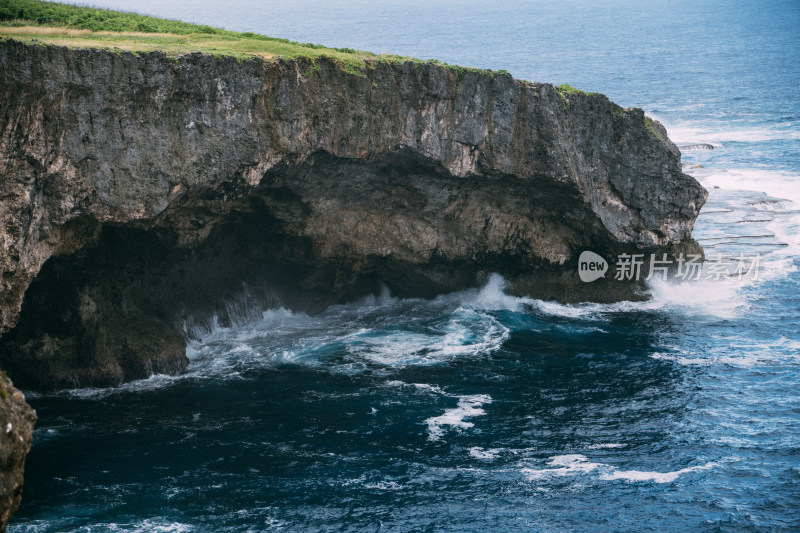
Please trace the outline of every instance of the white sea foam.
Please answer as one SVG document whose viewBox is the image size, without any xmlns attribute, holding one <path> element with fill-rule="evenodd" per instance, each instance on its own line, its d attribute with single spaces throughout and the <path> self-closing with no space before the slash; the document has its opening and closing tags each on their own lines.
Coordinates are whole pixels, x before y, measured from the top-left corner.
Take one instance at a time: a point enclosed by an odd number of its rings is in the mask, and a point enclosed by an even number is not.
<svg viewBox="0 0 800 533">
<path fill-rule="evenodd" d="M 731 317 L 742 304 L 736 297 L 734 288 L 716 283 L 652 284 L 654 299 L 647 302 L 623 302 L 616 304 L 586 304 L 568 305 L 510 296 L 503 291 L 505 281 L 495 274 L 482 289 L 443 296 L 432 302 L 413 301 L 415 305 L 430 306 L 447 314 L 447 307 L 459 305 L 447 319 L 416 331 L 395 328 L 381 329 L 366 327 L 353 329 L 353 320 L 367 312 L 363 306 L 380 305 L 401 307 L 409 303 L 392 298 L 386 291 L 380 298 L 336 308 L 315 318 L 281 309 L 264 312 L 261 321 L 238 329 L 220 328 L 200 342 L 190 343 L 187 353 L 192 362 L 191 373 L 235 376 L 243 362 L 321 364 L 320 357 L 326 346 L 341 345 L 355 362 L 361 360 L 389 367 L 434 364 L 455 358 L 480 356 L 497 351 L 509 337 L 511 331 L 490 313 L 492 309 L 507 309 L 523 312 L 533 310 L 549 315 L 588 320 L 604 320 L 607 313 L 669 309 L 694 315 L 705 314 L 715 317 Z"/>
<path fill-rule="evenodd" d="M 686 468 L 671 472 L 654 472 L 631 470 L 615 470 L 609 473 L 602 474 L 601 479 L 610 481 L 615 480 L 624 480 L 632 482 L 643 481 L 653 481 L 657 483 L 666 483 L 675 481 L 682 474 L 712 469 L 717 464 L 713 463 L 708 463 L 704 465 Z"/>
<path fill-rule="evenodd" d="M 199 345 L 208 340 L 212 340 L 217 337 L 230 337 L 232 333 L 240 338 L 246 338 L 254 331 L 268 331 L 273 330 L 275 326 L 287 327 L 295 323 L 302 323 L 309 319 L 308 315 L 301 313 L 295 313 L 283 307 L 273 309 L 263 310 L 256 314 L 252 313 L 245 313 L 231 326 L 221 326 L 218 315 L 214 314 L 204 328 L 197 325 L 191 331 L 185 322 L 183 326 L 184 331 L 191 344 Z M 250 317 L 249 321 L 244 317 Z"/>
<path fill-rule="evenodd" d="M 499 457 L 500 453 L 506 450 L 502 448 L 498 448 L 486 449 L 479 447 L 473 447 L 469 449 L 469 454 L 474 458 L 485 461 L 491 461 Z"/>
<path fill-rule="evenodd" d="M 800 206 L 800 176 L 796 173 L 778 170 L 754 168 L 718 169 L 713 168 L 700 168 L 691 170 L 691 175 L 707 188 L 718 187 L 722 189 L 739 190 L 747 190 L 767 193 L 771 198 L 791 200 Z M 763 209 L 772 209 L 769 205 L 765 205 Z"/>
<path fill-rule="evenodd" d="M 735 142 L 742 142 L 753 143 L 777 140 L 793 140 L 800 139 L 800 133 L 795 129 L 765 126 L 756 128 L 750 127 L 731 127 L 727 124 L 721 124 L 708 123 L 703 125 L 691 122 L 675 121 L 666 120 L 653 113 L 649 112 L 647 114 L 663 123 L 667 130 L 669 138 L 678 145 L 690 145 L 702 143 L 712 144 L 717 148 L 723 147 L 724 143 Z"/>
<path fill-rule="evenodd" d="M 538 480 L 553 477 L 558 477 L 589 473 L 595 469 L 607 466 L 601 463 L 597 463 L 589 462 L 587 458 L 583 455 L 577 454 L 569 454 L 552 457 L 548 463 L 551 468 L 538 469 L 528 468 L 521 469 L 521 471 L 529 480 Z"/>
<path fill-rule="evenodd" d="M 553 301 L 546 301 L 520 298 L 522 304 L 542 314 L 564 318 L 588 321 L 607 321 L 612 314 L 633 312 L 656 311 L 675 312 L 698 318 L 722 319 L 740 316 L 747 308 L 747 303 L 740 295 L 741 282 L 734 280 L 702 280 L 681 282 L 669 281 L 657 277 L 647 282 L 651 298 L 647 300 L 638 302 L 624 301 L 611 304 L 584 303 L 576 304 L 563 304 Z"/>
<path fill-rule="evenodd" d="M 678 282 L 654 278 L 648 283 L 653 299 L 645 307 L 652 308 L 661 308 L 673 311 L 677 311 L 689 316 L 730 319 L 741 315 L 748 307 L 747 301 L 740 295 L 741 283 L 735 279 L 725 280 L 702 280 Z"/>
<path fill-rule="evenodd" d="M 511 296 L 505 292 L 506 286 L 506 282 L 504 278 L 498 274 L 491 274 L 487 282 L 477 293 L 473 295 L 473 291 L 465 291 L 461 300 L 465 306 L 487 310 L 504 310 L 519 311 L 524 310 L 525 306 L 534 304 L 536 300 Z"/>
<path fill-rule="evenodd" d="M 794 260 L 800 252 L 800 174 L 774 170 L 756 169 L 734 169 L 728 170 L 698 169 L 691 172 L 713 195 L 715 187 L 728 190 L 755 191 L 763 196 L 754 196 L 748 205 L 742 207 L 742 221 L 754 219 L 749 214 L 763 212 L 765 216 L 763 226 L 765 232 L 774 235 L 774 239 L 783 245 L 762 256 L 758 270 L 758 280 L 762 282 L 766 280 L 779 279 L 796 270 Z M 701 210 L 701 217 L 705 216 Z"/>
<path fill-rule="evenodd" d="M 773 240 L 783 246 L 771 247 L 765 254 L 756 249 L 750 255 L 760 255 L 756 275 L 743 280 L 734 279 L 725 281 L 695 281 L 684 284 L 651 284 L 651 289 L 657 301 L 680 307 L 680 302 L 691 302 L 691 306 L 684 305 L 686 311 L 691 312 L 691 308 L 730 319 L 747 311 L 748 304 L 741 290 L 747 286 L 785 277 L 796 270 L 796 258 L 800 252 L 800 174 L 790 172 L 755 168 L 745 169 L 728 169 L 700 168 L 689 171 L 715 196 L 717 190 L 753 191 L 750 196 L 745 195 L 742 200 L 735 199 L 733 207 L 743 202 L 736 212 L 741 211 L 741 222 L 758 220 L 762 225 L 757 231 L 773 235 Z M 708 221 L 714 238 L 724 240 L 727 233 L 724 226 L 718 227 Z M 711 214 L 703 209 L 696 227 L 703 227 L 703 217 Z M 739 239 L 737 231 L 730 231 L 730 239 Z"/>
<path fill-rule="evenodd" d="M 486 356 L 499 350 L 510 336 L 510 329 L 500 322 L 493 311 L 508 310 L 524 313 L 529 312 L 586 321 L 607 321 L 616 313 L 651 311 L 656 312 L 676 312 L 698 318 L 733 318 L 748 310 L 747 303 L 740 295 L 738 282 L 705 281 L 678 283 L 655 280 L 649 285 L 654 299 L 643 302 L 622 302 L 614 304 L 564 304 L 511 296 L 504 291 L 505 283 L 502 277 L 494 274 L 483 288 L 446 295 L 431 301 L 395 299 L 385 289 L 381 294 L 353 304 L 334 307 L 314 317 L 280 308 L 260 312 L 259 318 L 247 324 L 226 328 L 217 323 L 200 337 L 189 341 L 186 354 L 190 361 L 189 369 L 180 376 L 155 375 L 147 379 L 129 383 L 118 389 L 80 389 L 67 392 L 80 397 L 95 397 L 125 391 L 137 392 L 169 386 L 181 379 L 242 379 L 242 370 L 256 366 L 286 364 L 323 365 L 331 371 L 362 372 L 372 365 L 396 368 L 412 365 L 436 364 L 457 358 Z M 419 310 L 430 315 L 423 327 L 401 328 L 409 312 L 414 314 L 414 323 L 420 323 Z M 690 355 L 680 354 L 678 362 L 687 364 L 700 363 Z M 346 354 L 329 364 L 329 354 Z M 385 321 L 394 314 L 398 316 L 398 322 Z"/>
<path fill-rule="evenodd" d="M 679 364 L 687 366 L 700 366 L 723 365 L 746 368 L 780 365 L 792 362 L 800 361 L 800 342 L 781 335 L 779 338 L 766 341 L 752 342 L 740 339 L 731 339 L 717 347 L 722 353 L 708 352 L 699 353 L 676 347 L 670 352 L 656 352 L 650 356 L 655 359 L 673 361 Z"/>
<path fill-rule="evenodd" d="M 498 350 L 509 336 L 510 330 L 493 317 L 470 309 L 460 308 L 452 313 L 451 318 L 440 331 L 431 332 L 397 331 L 369 331 L 357 336 L 348 345 L 348 353 L 382 365 L 397 367 L 410 365 L 433 364 L 463 356 L 472 356 L 488 354 Z"/>
<path fill-rule="evenodd" d="M 407 383 L 402 381 L 396 380 L 387 381 L 384 385 L 391 387 L 412 387 L 418 391 L 425 392 L 430 394 L 443 395 L 447 396 L 448 394 L 442 389 L 439 386 L 421 383 Z"/>
<path fill-rule="evenodd" d="M 782 214 L 766 226 L 778 240 L 788 245 L 787 249 L 769 254 L 772 263 L 781 262 L 765 266 L 779 275 L 786 274 L 786 267 L 790 267 L 790 262 L 783 260 L 788 257 L 796 257 L 800 251 L 800 214 L 795 212 L 800 209 L 800 176 L 797 172 L 760 168 L 728 168 L 724 169 L 710 167 L 689 169 L 690 173 L 708 189 L 712 191 L 716 189 L 753 191 L 765 193 L 774 199 L 789 200 L 783 203 L 769 201 L 756 204 L 753 208 Z M 685 122 L 672 123 L 662 120 L 665 124 L 671 139 L 680 144 L 709 143 L 719 147 L 726 142 L 760 142 L 776 140 L 793 140 L 800 139 L 800 132 L 796 128 L 792 129 L 773 127 L 751 128 L 732 128 L 727 124 L 707 124 L 703 125 Z"/>
<path fill-rule="evenodd" d="M 386 292 L 381 296 L 350 305 L 340 306 L 314 317 L 280 308 L 261 312 L 259 318 L 248 324 L 231 327 L 215 326 L 204 332 L 203 337 L 189 340 L 186 353 L 190 361 L 189 369 L 179 376 L 156 375 L 115 388 L 71 390 L 68 394 L 86 398 L 99 397 L 120 392 L 138 392 L 166 387 L 182 379 L 242 379 L 242 369 L 258 366 L 284 364 L 325 365 L 330 371 L 364 372 L 365 363 L 396 368 L 412 365 L 436 364 L 457 358 L 486 356 L 499 350 L 510 335 L 510 329 L 493 316 L 492 310 L 532 311 L 554 316 L 603 322 L 610 313 L 670 309 L 691 314 L 703 313 L 726 318 L 739 304 L 729 291 L 718 290 L 721 285 L 694 284 L 661 286 L 656 282 L 653 286 L 654 299 L 647 302 L 621 302 L 617 304 L 581 304 L 569 305 L 511 296 L 504 292 L 505 281 L 495 274 L 482 289 L 450 294 L 430 302 L 394 299 Z M 413 305 L 445 317 L 415 331 L 395 327 L 381 328 L 359 326 L 373 324 L 370 313 L 381 318 L 390 313 L 405 314 L 405 308 Z M 331 365 L 326 363 L 327 353 L 343 353 L 349 356 Z"/>
<path fill-rule="evenodd" d="M 419 383 L 413 383 L 412 386 L 419 390 L 426 391 L 436 394 L 446 394 L 439 386 L 427 384 Z"/>
<path fill-rule="evenodd" d="M 710 357 L 695 357 L 673 353 L 656 352 L 651 355 L 652 359 L 672 361 L 685 366 L 693 365 L 702 366 L 708 366 L 722 362 L 717 357 L 717 359 Z"/>
<path fill-rule="evenodd" d="M 67 394 L 74 397 L 87 399 L 92 398 L 101 398 L 111 394 L 130 392 L 141 392 L 158 389 L 172 385 L 179 380 L 184 379 L 184 375 L 173 376 L 161 374 L 154 374 L 148 378 L 129 382 L 124 384 L 119 387 L 107 388 L 87 388 L 71 389 L 59 394 Z"/>
<path fill-rule="evenodd" d="M 78 530 L 70 527 L 70 531 L 90 532 L 97 531 L 128 533 L 186 533 L 194 531 L 199 531 L 196 526 L 166 519 L 152 518 L 129 523 L 111 522 L 84 523 Z M 46 519 L 28 520 L 10 525 L 8 529 L 17 532 L 27 532 L 54 531 L 56 526 L 58 531 L 66 531 L 58 525 L 58 520 Z M 204 531 L 204 527 L 199 530 Z"/>
<path fill-rule="evenodd" d="M 589 461 L 586 456 L 579 454 L 569 454 L 551 457 L 547 464 L 551 468 L 536 469 L 527 467 L 520 470 L 523 475 L 530 480 L 535 481 L 557 477 L 585 475 L 597 472 L 599 479 L 606 481 L 621 480 L 633 482 L 653 481 L 657 483 L 666 483 L 674 481 L 683 474 L 705 470 L 709 470 L 716 466 L 716 463 L 707 463 L 703 465 L 690 467 L 670 472 L 658 472 L 631 470 L 621 470 L 611 465 Z"/>
<path fill-rule="evenodd" d="M 180 533 L 192 531 L 193 529 L 190 525 L 177 522 L 164 523 L 154 522 L 150 520 L 145 520 L 137 525 L 133 531 L 138 532 L 161 532 Z"/>
<path fill-rule="evenodd" d="M 745 211 L 763 211 L 771 221 L 767 223 L 766 229 L 775 235 L 776 240 L 785 244 L 786 248 L 770 253 L 767 258 L 773 263 L 789 257 L 797 256 L 800 250 L 800 174 L 783 170 L 756 168 L 742 168 L 722 169 L 711 167 L 691 169 L 689 172 L 714 195 L 714 189 L 748 191 L 767 194 L 767 198 L 754 196 L 750 204 L 741 208 Z M 778 272 L 782 269 L 782 265 L 777 265 Z M 704 209 L 699 216 L 704 217 Z"/>
<path fill-rule="evenodd" d="M 439 440 L 444 434 L 447 427 L 463 429 L 469 429 L 475 424 L 464 419 L 484 415 L 485 411 L 481 406 L 491 403 L 493 399 L 488 395 L 483 394 L 473 395 L 459 396 L 457 407 L 447 410 L 440 416 L 428 418 L 425 422 L 428 426 L 429 440 L 434 441 Z"/>
<path fill-rule="evenodd" d="M 422 383 L 408 383 L 397 380 L 391 380 L 384 383 L 385 386 L 394 387 L 412 388 L 421 393 L 443 396 L 457 399 L 457 406 L 447 410 L 441 415 L 426 419 L 425 423 L 428 427 L 428 440 L 435 441 L 439 440 L 448 428 L 467 429 L 474 427 L 474 423 L 465 419 L 479 416 L 486 415 L 483 405 L 492 403 L 492 398 L 487 394 L 459 395 L 448 393 L 439 386 Z M 470 450 L 470 455 L 477 458 L 492 459 L 501 451 L 500 449 L 486 450 L 475 447 Z"/>
<path fill-rule="evenodd" d="M 510 295 L 505 292 L 507 281 L 500 275 L 495 273 L 490 275 L 486 284 L 478 291 L 466 291 L 456 294 L 459 302 L 466 307 L 490 311 L 505 310 L 521 312 L 537 311 L 546 315 L 568 318 L 591 320 L 603 320 L 602 312 L 626 311 L 631 302 L 623 302 L 618 305 L 594 304 L 563 304 L 553 301 L 548 301 L 525 297 L 519 297 Z"/>
<path fill-rule="evenodd" d="M 392 296 L 389 288 L 386 284 L 381 284 L 379 292 L 377 295 L 369 295 L 357 301 L 356 304 L 360 307 L 382 307 L 394 305 L 400 302 L 401 300 Z"/>
<path fill-rule="evenodd" d="M 366 483 L 362 486 L 367 489 L 385 491 L 393 491 L 402 490 L 403 486 L 395 481 L 381 481 L 374 483 Z"/>
<path fill-rule="evenodd" d="M 610 304 L 583 303 L 577 304 L 562 304 L 557 302 L 515 297 L 504 293 L 505 281 L 499 276 L 494 275 L 480 293 L 480 297 L 473 297 L 469 302 L 473 304 L 480 303 L 488 309 L 506 309 L 522 312 L 533 310 L 546 315 L 571 319 L 598 321 L 605 321 L 610 314 L 631 312 L 654 311 L 676 312 L 697 318 L 726 319 L 738 317 L 748 309 L 748 303 L 739 293 L 744 283 L 736 279 L 703 279 L 680 282 L 672 280 L 665 281 L 659 277 L 655 277 L 647 282 L 651 299 L 639 302 L 626 301 Z"/>
</svg>

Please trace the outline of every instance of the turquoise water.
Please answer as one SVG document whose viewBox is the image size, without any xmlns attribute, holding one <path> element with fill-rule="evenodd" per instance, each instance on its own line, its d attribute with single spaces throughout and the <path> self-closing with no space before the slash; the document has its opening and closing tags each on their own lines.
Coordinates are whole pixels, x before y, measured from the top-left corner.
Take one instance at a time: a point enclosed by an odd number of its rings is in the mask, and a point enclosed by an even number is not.
<svg viewBox="0 0 800 533">
<path fill-rule="evenodd" d="M 138 11 L 324 44 L 398 53 L 513 72 L 516 77 L 603 92 L 622 105 L 637 105 L 664 122 L 678 144 L 709 143 L 715 150 L 686 150 L 683 163 L 712 193 L 694 231 L 709 255 L 763 254 L 758 280 L 653 284 L 654 299 L 644 303 L 565 305 L 506 296 L 499 276 L 484 287 L 431 300 L 398 300 L 385 293 L 312 316 L 267 309 L 259 319 L 192 332 L 189 370 L 179 377 L 158 376 L 114 390 L 82 390 L 29 398 L 40 417 L 28 462 L 24 500 L 10 531 L 259 531 L 263 530 L 476 531 L 800 531 L 800 45 L 800 6 L 795 2 L 599 2 L 273 2 L 172 2 L 169 7 L 149 0 L 135 4 Z M 127 2 L 97 1 L 102 6 L 129 7 Z"/>
</svg>

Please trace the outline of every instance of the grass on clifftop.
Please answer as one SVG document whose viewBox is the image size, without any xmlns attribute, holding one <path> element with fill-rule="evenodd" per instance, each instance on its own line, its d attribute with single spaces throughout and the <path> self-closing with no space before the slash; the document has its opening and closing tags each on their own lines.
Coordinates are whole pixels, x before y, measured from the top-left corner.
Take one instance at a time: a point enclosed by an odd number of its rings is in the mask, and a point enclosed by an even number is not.
<svg viewBox="0 0 800 533">
<path fill-rule="evenodd" d="M 384 54 L 380 55 L 348 48 L 331 48 L 310 43 L 303 43 L 247 32 L 236 32 L 213 27 L 124 12 L 62 4 L 37 0 L 0 0 L 0 36 L 28 43 L 40 43 L 79 48 L 96 48 L 137 52 L 162 51 L 173 57 L 194 52 L 243 58 L 257 56 L 267 59 L 304 57 L 313 58 L 324 56 L 336 59 L 347 73 L 361 76 L 367 61 L 408 62 L 425 62 L 414 58 Z M 433 60 L 429 61 L 457 71 L 459 83 L 467 71 L 493 76 L 507 73 L 450 65 Z M 314 69 L 309 69 L 308 75 L 313 75 Z"/>
<path fill-rule="evenodd" d="M 212 27 L 130 13 L 32 0 L 0 0 L 0 36 L 13 38 L 23 42 L 36 42 L 70 47 L 114 49 L 136 52 L 159 50 L 174 56 L 194 52 L 239 57 L 259 56 L 264 58 L 331 57 L 341 62 L 346 70 L 356 74 L 364 68 L 364 61 L 368 59 L 403 60 L 398 56 L 379 56 L 373 53 L 343 48 L 330 48 L 310 43 L 298 43 L 287 39 L 275 38 L 248 32 L 236 32 Z"/>
<path fill-rule="evenodd" d="M 568 96 L 575 94 L 590 95 L 595 93 L 583 91 L 572 86 L 567 83 L 562 84 L 555 87 L 555 88 L 562 100 L 562 102 L 567 109 L 569 106 L 569 101 Z"/>
</svg>

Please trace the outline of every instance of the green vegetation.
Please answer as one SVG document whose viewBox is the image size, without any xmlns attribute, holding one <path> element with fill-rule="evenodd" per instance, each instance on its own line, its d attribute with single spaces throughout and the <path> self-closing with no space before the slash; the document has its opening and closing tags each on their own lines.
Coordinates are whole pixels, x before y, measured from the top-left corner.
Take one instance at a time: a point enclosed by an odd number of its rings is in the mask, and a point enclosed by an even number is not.
<svg viewBox="0 0 800 533">
<path fill-rule="evenodd" d="M 585 95 L 590 95 L 594 93 L 583 91 L 573 87 L 567 83 L 563 83 L 563 84 L 556 86 L 556 90 L 560 96 L 565 107 L 565 108 L 569 108 L 569 102 L 568 95 L 580 94 Z"/>
<path fill-rule="evenodd" d="M 4 400 L 8 399 L 8 393 L 4 388 L 0 387 L 0 398 L 2 398 Z"/>
<path fill-rule="evenodd" d="M 471 72 L 483 76 L 487 75 L 493 78 L 497 77 L 499 75 L 509 75 L 509 73 L 505 70 L 494 71 L 486 69 L 482 69 L 471 67 L 465 67 L 457 65 L 451 65 L 447 63 L 443 63 L 434 59 L 426 61 L 429 63 L 440 65 L 449 70 L 456 72 L 458 83 L 462 82 L 467 72 Z"/>
<path fill-rule="evenodd" d="M 309 78 L 313 77 L 314 73 L 318 72 L 321 70 L 321 66 L 315 62 L 314 62 L 306 69 L 305 74 L 306 77 Z"/>
<path fill-rule="evenodd" d="M 346 48 L 336 49 L 310 43 L 303 43 L 246 32 L 242 33 L 206 26 L 130 13 L 60 4 L 36 0 L 0 0 L 0 37 L 9 37 L 21 41 L 76 47 L 114 49 L 135 52 L 159 50 L 173 56 L 194 52 L 231 56 L 242 59 L 253 56 L 266 58 L 329 57 L 338 61 L 346 72 L 362 76 L 366 60 L 383 58 L 371 53 Z"/>
<path fill-rule="evenodd" d="M 578 94 L 591 95 L 593 93 L 580 90 L 571 86 L 567 83 L 564 83 L 556 87 L 557 91 L 565 95 Z"/>
<path fill-rule="evenodd" d="M 509 75 L 505 70 L 495 71 L 446 64 L 435 60 L 424 61 L 414 58 L 384 54 L 380 55 L 348 48 L 332 48 L 310 43 L 303 43 L 247 32 L 238 32 L 207 26 L 125 12 L 61 4 L 38 0 L 0 0 L 0 38 L 10 38 L 27 43 L 48 44 L 80 48 L 98 48 L 116 51 L 145 52 L 159 50 L 172 57 L 194 52 L 198 52 L 220 56 L 233 56 L 240 60 L 254 56 L 270 59 L 303 57 L 312 59 L 311 65 L 304 72 L 310 79 L 321 67 L 312 61 L 322 56 L 336 60 L 344 71 L 357 76 L 364 76 L 369 62 L 414 63 L 434 63 L 456 72 L 459 84 L 469 71 L 483 76 Z"/>
<path fill-rule="evenodd" d="M 30 21 L 42 25 L 49 25 L 94 31 L 134 32 L 188 34 L 196 33 L 215 34 L 232 33 L 215 28 L 136 14 L 32 0 L 3 0 L 0 10 L 0 21 Z"/>
<path fill-rule="evenodd" d="M 645 125 L 649 131 L 659 139 L 662 141 L 665 141 L 665 138 L 654 128 L 654 124 L 653 120 L 646 116 L 645 117 L 644 119 Z"/>
</svg>

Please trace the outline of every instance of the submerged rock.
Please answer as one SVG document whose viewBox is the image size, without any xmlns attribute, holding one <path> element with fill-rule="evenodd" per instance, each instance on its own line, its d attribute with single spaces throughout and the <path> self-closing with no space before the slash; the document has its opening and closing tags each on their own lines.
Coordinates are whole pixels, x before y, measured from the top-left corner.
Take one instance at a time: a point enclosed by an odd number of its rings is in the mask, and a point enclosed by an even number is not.
<svg viewBox="0 0 800 533">
<path fill-rule="evenodd" d="M 0 370 L 0 532 L 5 531 L 8 521 L 19 505 L 22 497 L 23 475 L 25 459 L 32 443 L 33 427 L 37 415 L 26 402 L 23 394 L 14 387 L 6 375 Z"/>
<path fill-rule="evenodd" d="M 708 193 L 681 169 L 680 153 L 659 123 L 646 119 L 641 109 L 623 109 L 599 94 L 561 93 L 551 85 L 518 81 L 505 74 L 470 71 L 417 62 L 368 64 L 360 76 L 345 71 L 332 59 L 263 62 L 194 54 L 174 59 L 159 53 L 136 54 L 22 45 L 9 40 L 0 44 L 0 288 L 0 364 L 21 386 L 52 389 L 91 385 L 114 385 L 155 372 L 179 372 L 186 364 L 184 334 L 214 314 L 224 325 L 241 313 L 236 299 L 245 293 L 251 307 L 281 305 L 310 312 L 377 290 L 384 283 L 398 296 L 427 296 L 477 285 L 494 271 L 504 276 L 512 293 L 563 301 L 643 299 L 641 282 L 604 279 L 584 284 L 577 275 L 577 257 L 585 249 L 610 259 L 621 253 L 701 251 L 690 233 Z"/>
</svg>

